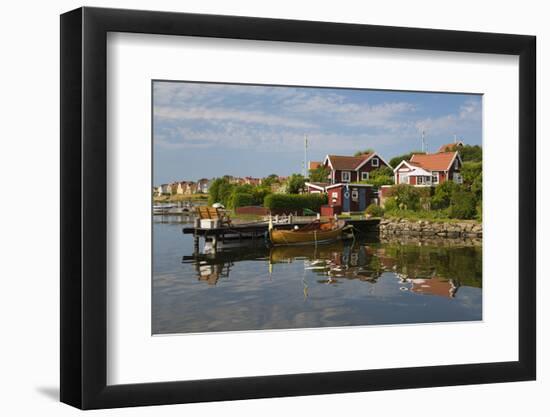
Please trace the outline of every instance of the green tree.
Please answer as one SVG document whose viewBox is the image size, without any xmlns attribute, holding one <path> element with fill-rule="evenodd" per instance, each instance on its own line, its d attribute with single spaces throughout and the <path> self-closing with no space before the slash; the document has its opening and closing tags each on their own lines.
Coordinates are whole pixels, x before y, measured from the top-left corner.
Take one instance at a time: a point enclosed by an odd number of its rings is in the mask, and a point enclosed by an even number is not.
<svg viewBox="0 0 550 417">
<path fill-rule="evenodd" d="M 482 162 L 482 150 L 481 146 L 477 145 L 465 145 L 458 148 L 459 154 L 463 162 Z"/>
<path fill-rule="evenodd" d="M 371 148 L 367 148 L 367 149 L 360 151 L 355 152 L 354 156 L 360 156 L 364 154 L 373 153 L 374 153 L 374 150 Z"/>
<path fill-rule="evenodd" d="M 421 196 L 420 191 L 414 187 L 410 185 L 406 184 L 400 184 L 395 186 L 393 190 L 393 196 L 397 204 L 400 209 L 416 211 L 420 208 Z"/>
<path fill-rule="evenodd" d="M 376 186 L 389 185 L 393 185 L 394 181 L 393 169 L 384 166 L 374 170 L 369 173 L 369 179 L 361 182 L 371 184 Z"/>
<path fill-rule="evenodd" d="M 313 182 L 327 182 L 327 179 L 330 173 L 330 170 L 326 167 L 324 165 L 320 165 L 320 166 L 314 169 L 309 170 L 309 180 Z"/>
<path fill-rule="evenodd" d="M 453 192 L 458 185 L 452 181 L 446 181 L 441 183 L 435 187 L 434 195 L 432 197 L 430 202 L 432 207 L 430 208 L 440 210 L 448 208 L 451 202 L 451 196 Z"/>
<path fill-rule="evenodd" d="M 390 166 L 394 169 L 400 162 L 404 160 L 409 161 L 413 154 L 425 154 L 425 152 L 419 151 L 413 151 L 408 153 L 393 157 L 389 162 Z"/>
<path fill-rule="evenodd" d="M 227 178 L 216 178 L 212 183 L 209 188 L 209 194 L 208 201 L 209 205 L 216 203 L 220 203 L 228 206 L 229 199 L 235 186 L 234 184 L 231 184 Z"/>
<path fill-rule="evenodd" d="M 477 213 L 476 210 L 476 200 L 474 194 L 470 192 L 463 186 L 458 186 L 452 191 L 451 198 L 449 209 L 449 213 L 452 218 L 463 219 L 471 219 L 475 217 Z"/>
<path fill-rule="evenodd" d="M 262 186 L 269 187 L 270 187 L 274 184 L 278 183 L 279 182 L 278 177 L 278 175 L 274 174 L 270 174 L 269 176 L 265 177 L 262 181 Z"/>
<path fill-rule="evenodd" d="M 293 174 L 288 178 L 287 183 L 287 189 L 288 193 L 293 194 L 298 194 L 304 191 L 305 187 L 305 179 L 302 175 L 298 174 Z"/>
</svg>

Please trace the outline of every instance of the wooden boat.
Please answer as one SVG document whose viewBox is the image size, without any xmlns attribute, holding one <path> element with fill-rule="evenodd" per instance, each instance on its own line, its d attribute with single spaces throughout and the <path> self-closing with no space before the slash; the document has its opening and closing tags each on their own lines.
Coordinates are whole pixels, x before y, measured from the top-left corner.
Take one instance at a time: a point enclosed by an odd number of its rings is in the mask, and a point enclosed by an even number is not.
<svg viewBox="0 0 550 417">
<path fill-rule="evenodd" d="M 316 221 L 293 230 L 280 230 L 273 227 L 271 221 L 269 228 L 269 236 L 270 240 L 273 245 L 289 245 L 312 244 L 331 242 L 341 239 L 344 231 L 346 229 L 345 222 L 341 221 L 335 222 L 320 223 L 319 221 Z"/>
</svg>

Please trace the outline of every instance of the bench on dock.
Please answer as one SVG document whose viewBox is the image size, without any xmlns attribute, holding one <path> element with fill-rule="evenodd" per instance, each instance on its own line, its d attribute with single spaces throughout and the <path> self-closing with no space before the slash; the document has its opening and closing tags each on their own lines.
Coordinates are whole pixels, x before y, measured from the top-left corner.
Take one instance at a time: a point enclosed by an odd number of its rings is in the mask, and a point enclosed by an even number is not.
<svg viewBox="0 0 550 417">
<path fill-rule="evenodd" d="M 219 220 L 221 225 L 225 225 L 230 226 L 232 225 L 231 221 L 228 215 L 221 210 L 222 209 L 206 206 L 200 206 L 196 208 L 200 219 L 204 219 Z"/>
</svg>

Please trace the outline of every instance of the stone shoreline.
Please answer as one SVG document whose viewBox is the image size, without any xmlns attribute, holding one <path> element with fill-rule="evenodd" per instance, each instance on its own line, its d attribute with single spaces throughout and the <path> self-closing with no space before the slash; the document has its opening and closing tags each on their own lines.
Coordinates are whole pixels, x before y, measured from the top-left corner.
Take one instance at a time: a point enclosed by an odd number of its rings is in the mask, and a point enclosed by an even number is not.
<svg viewBox="0 0 550 417">
<path fill-rule="evenodd" d="M 435 237 L 452 238 L 467 238 L 482 239 L 482 225 L 473 221 L 453 222 L 436 222 L 425 220 L 412 220 L 399 218 L 383 219 L 380 222 L 379 227 L 380 237 L 402 236 L 403 235 L 421 237 Z"/>
</svg>

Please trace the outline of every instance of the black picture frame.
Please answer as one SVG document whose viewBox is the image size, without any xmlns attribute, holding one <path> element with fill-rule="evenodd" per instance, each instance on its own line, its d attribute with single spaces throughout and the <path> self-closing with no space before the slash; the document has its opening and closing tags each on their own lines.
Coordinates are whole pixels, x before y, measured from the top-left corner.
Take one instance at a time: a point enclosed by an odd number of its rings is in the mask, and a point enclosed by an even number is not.
<svg viewBox="0 0 550 417">
<path fill-rule="evenodd" d="M 536 117 L 536 38 L 531 36 L 289 20 L 84 7 L 61 15 L 61 325 L 61 401 L 82 409 L 90 409 L 320 394 L 532 380 L 536 378 Z M 107 386 L 107 303 L 106 267 L 107 249 L 107 96 L 106 49 L 108 32 L 120 32 L 276 41 L 516 55 L 519 59 L 519 324 L 519 361 L 507 362 L 265 376 Z"/>
</svg>

